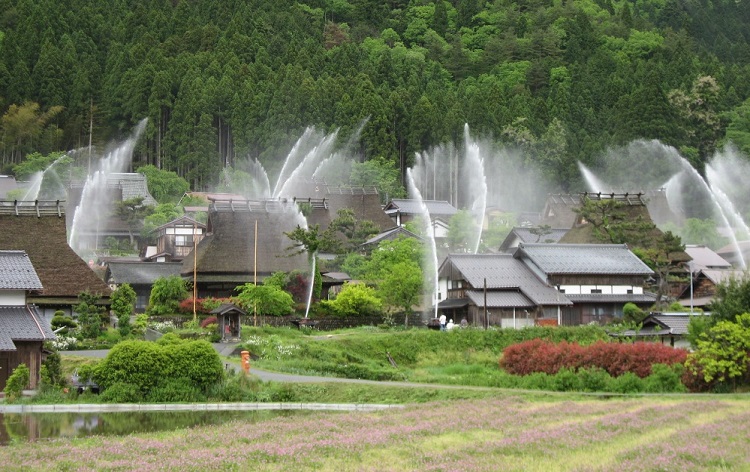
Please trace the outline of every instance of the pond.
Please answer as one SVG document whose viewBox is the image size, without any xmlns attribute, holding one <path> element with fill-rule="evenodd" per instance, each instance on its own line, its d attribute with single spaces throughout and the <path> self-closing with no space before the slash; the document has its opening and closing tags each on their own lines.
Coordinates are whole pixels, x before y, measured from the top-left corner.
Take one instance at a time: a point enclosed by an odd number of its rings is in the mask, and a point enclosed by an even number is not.
<svg viewBox="0 0 750 472">
<path fill-rule="evenodd" d="M 97 435 L 125 435 L 137 433 L 180 429 L 203 425 L 221 424 L 228 421 L 239 420 L 246 422 L 257 422 L 281 416 L 304 415 L 305 411 L 276 410 L 278 411 L 148 411 L 89 413 L 0 413 L 0 445 L 6 445 L 13 442 L 42 440 L 69 437 L 81 437 Z"/>
</svg>

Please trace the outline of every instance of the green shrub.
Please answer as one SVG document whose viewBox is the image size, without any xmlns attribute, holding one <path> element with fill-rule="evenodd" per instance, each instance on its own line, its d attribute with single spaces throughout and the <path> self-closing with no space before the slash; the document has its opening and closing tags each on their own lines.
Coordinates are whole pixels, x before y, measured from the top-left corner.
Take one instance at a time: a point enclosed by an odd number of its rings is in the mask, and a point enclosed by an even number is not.
<svg viewBox="0 0 750 472">
<path fill-rule="evenodd" d="M 67 385 L 67 381 L 63 373 L 62 368 L 61 358 L 58 352 L 52 351 L 46 358 L 42 364 L 40 372 L 42 390 L 57 387 L 63 387 Z"/>
<path fill-rule="evenodd" d="M 595 368 L 583 369 L 579 370 L 578 374 L 579 374 L 582 390 L 592 392 L 606 391 L 608 382 L 612 378 L 607 372 L 602 369 L 593 367 Z"/>
<path fill-rule="evenodd" d="M 24 389 L 28 386 L 30 378 L 30 371 L 26 364 L 21 363 L 13 370 L 6 383 L 4 390 L 7 401 L 12 402 L 20 398 L 21 398 Z"/>
<path fill-rule="evenodd" d="M 165 334 L 156 341 L 156 343 L 163 346 L 180 344 L 186 341 L 174 332 L 170 332 Z"/>
<path fill-rule="evenodd" d="M 619 376 L 610 380 L 607 391 L 619 393 L 636 393 L 644 391 L 644 380 L 635 374 L 630 372 L 627 372 Z"/>
<path fill-rule="evenodd" d="M 652 366 L 652 374 L 645 379 L 645 391 L 655 393 L 687 392 L 687 388 L 683 384 L 681 380 L 684 370 L 684 366 L 680 364 L 676 364 L 672 366 L 668 366 L 663 364 L 656 364 Z"/>
<path fill-rule="evenodd" d="M 142 341 L 133 340 L 122 342 L 113 347 L 105 359 L 100 363 L 95 376 L 95 380 L 105 391 L 113 385 L 120 382 L 135 385 L 143 395 L 156 386 L 158 382 L 165 378 L 170 365 L 170 359 L 163 347 L 153 343 Z"/>
<path fill-rule="evenodd" d="M 581 380 L 578 374 L 573 370 L 564 368 L 552 377 L 552 386 L 555 391 L 578 391 L 582 390 Z"/>
<path fill-rule="evenodd" d="M 209 389 L 208 397 L 219 401 L 228 402 L 255 401 L 256 397 L 254 392 L 258 391 L 260 386 L 260 382 L 254 378 L 235 372 L 230 372 L 223 382 L 216 384 Z"/>
<path fill-rule="evenodd" d="M 519 388 L 525 389 L 546 390 L 552 390 L 552 377 L 545 373 L 533 373 L 526 376 L 520 377 Z"/>
<path fill-rule="evenodd" d="M 65 314 L 61 311 L 55 313 L 55 315 L 50 322 L 51 328 L 56 331 L 61 328 L 65 328 L 57 332 L 60 334 L 67 334 L 71 330 L 77 328 L 78 324 L 72 317 L 64 315 Z M 59 315 L 56 313 L 62 313 Z"/>
<path fill-rule="evenodd" d="M 160 383 L 147 394 L 146 401 L 155 403 L 166 402 L 204 402 L 206 398 L 199 389 L 192 385 L 189 379 L 181 378 L 175 379 L 166 379 Z"/>
<path fill-rule="evenodd" d="M 100 395 L 100 400 L 109 403 L 137 403 L 142 401 L 143 397 L 138 386 L 136 385 L 124 382 L 115 382 L 107 387 Z"/>
<path fill-rule="evenodd" d="M 224 375 L 223 365 L 220 357 L 210 342 L 200 340 L 196 341 L 187 341 L 180 344 L 171 345 L 166 347 L 166 353 L 170 361 L 169 366 L 165 373 L 166 377 L 187 379 L 197 388 L 202 391 L 206 391 L 211 386 L 221 381 Z"/>
</svg>

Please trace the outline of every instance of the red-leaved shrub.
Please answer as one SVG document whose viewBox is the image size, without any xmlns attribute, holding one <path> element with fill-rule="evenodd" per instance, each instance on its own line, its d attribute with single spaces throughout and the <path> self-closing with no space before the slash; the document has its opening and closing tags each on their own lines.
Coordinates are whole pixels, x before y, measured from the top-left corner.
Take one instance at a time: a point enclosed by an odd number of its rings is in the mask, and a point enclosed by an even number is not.
<svg viewBox="0 0 750 472">
<path fill-rule="evenodd" d="M 630 372 L 642 378 L 650 376 L 652 364 L 684 364 L 688 351 L 654 343 L 643 342 L 631 343 L 608 343 L 600 341 L 588 346 L 563 341 L 557 344 L 542 339 L 535 339 L 508 346 L 503 352 L 499 365 L 510 374 L 523 375 L 539 372 L 555 374 L 562 368 L 575 370 L 596 367 L 603 369 L 614 377 Z"/>
<path fill-rule="evenodd" d="M 218 320 L 216 316 L 212 315 L 200 321 L 200 327 L 205 329 L 208 325 L 213 324 L 218 324 Z"/>
</svg>

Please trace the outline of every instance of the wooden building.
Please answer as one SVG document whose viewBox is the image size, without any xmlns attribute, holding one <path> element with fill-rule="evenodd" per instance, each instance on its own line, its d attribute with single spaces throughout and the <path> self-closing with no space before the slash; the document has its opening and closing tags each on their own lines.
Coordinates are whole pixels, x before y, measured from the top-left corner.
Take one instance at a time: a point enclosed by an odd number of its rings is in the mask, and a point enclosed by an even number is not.
<svg viewBox="0 0 750 472">
<path fill-rule="evenodd" d="M 11 372 L 22 363 L 30 369 L 30 379 L 28 387 L 32 389 L 36 388 L 40 379 L 40 370 L 44 355 L 42 342 L 55 338 L 49 326 L 33 305 L 27 304 L 27 295 L 41 292 L 43 287 L 30 259 L 24 251 L 17 250 L 0 250 L 0 390 L 4 389 Z"/>
</svg>

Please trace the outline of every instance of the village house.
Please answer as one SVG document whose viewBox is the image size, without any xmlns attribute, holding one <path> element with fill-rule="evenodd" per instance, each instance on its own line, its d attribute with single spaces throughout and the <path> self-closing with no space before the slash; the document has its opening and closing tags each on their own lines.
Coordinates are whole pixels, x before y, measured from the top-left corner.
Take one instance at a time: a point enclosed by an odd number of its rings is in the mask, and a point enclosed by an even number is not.
<svg viewBox="0 0 750 472">
<path fill-rule="evenodd" d="M 630 329 L 620 332 L 610 333 L 611 336 L 618 338 L 628 338 L 643 341 L 658 342 L 662 344 L 668 344 L 672 347 L 689 349 L 691 346 L 687 337 L 689 333 L 688 326 L 692 317 L 697 316 L 708 316 L 710 315 L 699 312 L 692 313 L 688 312 L 678 312 L 658 313 L 651 313 L 643 320 L 639 329 Z"/>
<path fill-rule="evenodd" d="M 439 310 L 455 320 L 465 317 L 471 323 L 481 325 L 485 324 L 516 328 L 533 324 L 578 325 L 592 323 L 605 323 L 622 316 L 623 304 L 630 302 L 642 307 L 649 307 L 655 302 L 655 296 L 642 290 L 646 280 L 654 273 L 624 245 L 521 244 L 513 254 L 449 255 L 439 269 Z"/>
<path fill-rule="evenodd" d="M 194 246 L 204 237 L 206 229 L 206 225 L 188 216 L 182 216 L 163 225 L 153 230 L 151 233 L 156 239 L 156 244 L 153 246 L 145 246 L 142 258 L 145 261 L 160 262 L 180 262 L 193 251 Z"/>
<path fill-rule="evenodd" d="M 546 284 L 555 288 L 574 304 L 561 315 L 560 322 L 566 325 L 579 325 L 594 322 L 602 324 L 622 316 L 622 309 L 625 303 L 632 303 L 642 308 L 649 308 L 656 300 L 656 296 L 643 290 L 648 280 L 655 273 L 623 244 L 525 244 L 521 243 L 513 256 L 520 260 Z"/>
<path fill-rule="evenodd" d="M 191 254 L 182 260 L 181 276 L 186 280 L 196 283 L 198 298 L 214 297 L 221 298 L 236 295 L 235 288 L 246 283 L 261 282 L 275 272 L 310 271 L 308 255 L 291 250 L 294 243 L 284 233 L 293 231 L 297 226 L 306 224 L 300 217 L 296 203 L 287 199 L 264 200 L 232 200 L 212 199 L 209 206 L 208 221 L 205 237 L 198 243 L 195 254 Z M 310 199 L 309 204 L 314 207 L 326 205 L 324 201 Z"/>
<path fill-rule="evenodd" d="M 144 313 L 147 309 L 153 284 L 157 279 L 180 275 L 182 268 L 182 262 L 147 262 L 136 260 L 120 260 L 106 262 L 105 279 L 112 291 L 126 283 L 130 285 L 136 295 L 134 309 L 135 313 Z"/>
<path fill-rule="evenodd" d="M 27 295 L 42 292 L 43 286 L 27 253 L 20 250 L 0 250 L 0 390 L 4 389 L 11 372 L 22 363 L 28 367 L 30 372 L 29 388 L 35 389 L 39 383 L 41 366 L 44 356 L 43 345 L 44 341 L 54 339 L 54 334 L 45 320 L 33 305 L 29 304 Z"/>
<path fill-rule="evenodd" d="M 78 256 L 68 244 L 64 202 L 54 201 L 19 202 L 0 201 L 0 250 L 22 250 L 27 253 L 43 285 L 43 289 L 28 294 L 27 303 L 36 305 L 40 313 L 49 321 L 54 315 L 55 311 L 60 310 L 73 317 L 73 307 L 78 304 L 78 295 L 83 291 L 100 296 L 99 303 L 109 305 L 110 290 L 106 283 L 92 270 L 93 260 L 90 266 Z"/>
<path fill-rule="evenodd" d="M 519 328 L 536 324 L 538 320 L 547 319 L 557 322 L 563 309 L 572 305 L 571 301 L 552 287 L 542 281 L 518 259 L 509 254 L 450 254 L 440 266 L 438 273 L 439 280 L 438 311 L 456 323 L 465 317 L 469 324 L 477 326 L 494 326 L 506 328 Z"/>
</svg>

